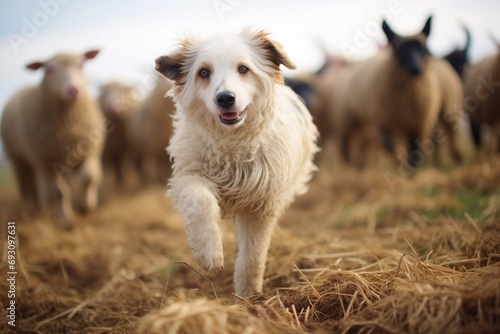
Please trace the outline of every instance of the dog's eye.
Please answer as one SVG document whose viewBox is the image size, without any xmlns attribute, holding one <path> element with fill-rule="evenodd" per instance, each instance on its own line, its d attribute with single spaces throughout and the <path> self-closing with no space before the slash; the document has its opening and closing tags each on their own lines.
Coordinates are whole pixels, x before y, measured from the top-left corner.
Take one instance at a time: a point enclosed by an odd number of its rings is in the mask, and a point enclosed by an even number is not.
<svg viewBox="0 0 500 334">
<path fill-rule="evenodd" d="M 208 70 L 204 68 L 199 71 L 199 76 L 202 78 L 207 78 L 211 75 L 210 74 L 209 70 Z"/>
<path fill-rule="evenodd" d="M 245 65 L 240 65 L 238 68 L 238 72 L 242 74 L 243 74 L 249 71 L 248 67 L 244 66 Z"/>
</svg>

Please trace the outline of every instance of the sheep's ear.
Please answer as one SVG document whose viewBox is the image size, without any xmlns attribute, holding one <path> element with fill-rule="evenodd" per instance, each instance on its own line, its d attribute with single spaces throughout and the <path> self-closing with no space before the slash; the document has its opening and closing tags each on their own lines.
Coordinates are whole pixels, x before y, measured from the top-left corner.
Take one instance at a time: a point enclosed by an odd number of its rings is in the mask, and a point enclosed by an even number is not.
<svg viewBox="0 0 500 334">
<path fill-rule="evenodd" d="M 387 38 L 389 43 L 391 43 L 392 42 L 394 38 L 398 36 L 391 28 L 386 21 L 387 20 L 383 20 L 382 24 L 382 28 Z"/>
<path fill-rule="evenodd" d="M 465 51 L 463 52 L 468 52 L 469 48 L 470 48 L 471 40 L 471 35 L 470 31 L 465 24 L 462 24 L 462 28 L 464 31 L 466 35 L 466 42 L 463 50 Z"/>
<path fill-rule="evenodd" d="M 296 67 L 290 59 L 279 42 L 274 41 L 269 38 L 266 32 L 261 30 L 257 32 L 253 38 L 259 42 L 259 46 L 265 50 L 267 58 L 271 61 L 278 67 L 282 64 L 286 67 L 290 69 L 296 69 Z"/>
<path fill-rule="evenodd" d="M 155 62 L 156 64 L 155 69 L 161 74 L 167 78 L 174 81 L 178 80 L 182 74 L 182 60 L 183 58 L 180 52 L 179 54 L 167 55 L 158 57 Z"/>
<path fill-rule="evenodd" d="M 429 16 L 429 18 L 427 20 L 421 33 L 422 33 L 427 37 L 429 37 L 431 30 L 432 16 Z"/>
<path fill-rule="evenodd" d="M 84 53 L 84 58 L 87 59 L 92 59 L 94 58 L 99 54 L 100 50 L 91 50 L 89 51 Z"/>
<path fill-rule="evenodd" d="M 26 68 L 33 70 L 36 70 L 42 67 L 44 67 L 45 64 L 42 62 L 34 62 L 32 63 L 31 63 L 27 65 L 26 64 Z"/>
</svg>

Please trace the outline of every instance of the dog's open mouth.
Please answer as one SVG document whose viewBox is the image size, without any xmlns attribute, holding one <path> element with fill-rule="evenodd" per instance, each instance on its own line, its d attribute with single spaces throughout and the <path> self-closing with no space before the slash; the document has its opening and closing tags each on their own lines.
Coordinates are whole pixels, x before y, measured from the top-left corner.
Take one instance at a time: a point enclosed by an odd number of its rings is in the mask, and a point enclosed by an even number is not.
<svg viewBox="0 0 500 334">
<path fill-rule="evenodd" d="M 238 123 L 242 120 L 244 115 L 246 111 L 246 109 L 241 112 L 226 112 L 222 114 L 219 115 L 220 122 L 226 125 L 233 125 Z"/>
</svg>

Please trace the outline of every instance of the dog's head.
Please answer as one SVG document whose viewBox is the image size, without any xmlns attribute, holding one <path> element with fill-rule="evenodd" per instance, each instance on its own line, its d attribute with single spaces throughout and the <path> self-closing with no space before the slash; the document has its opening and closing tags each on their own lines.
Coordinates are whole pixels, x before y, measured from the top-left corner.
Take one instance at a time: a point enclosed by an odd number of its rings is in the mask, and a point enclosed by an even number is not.
<svg viewBox="0 0 500 334">
<path fill-rule="evenodd" d="M 394 52 L 396 58 L 399 63 L 410 75 L 415 76 L 419 75 L 423 69 L 425 59 L 429 53 L 427 46 L 427 39 L 430 34 L 432 17 L 431 15 L 427 20 L 421 32 L 418 34 L 411 36 L 401 36 L 395 33 L 385 20 L 382 22 L 382 28 Z"/>
<path fill-rule="evenodd" d="M 284 84 L 284 80 L 280 68 L 281 64 L 291 69 L 295 68 L 279 43 L 272 41 L 264 31 L 254 31 L 247 29 L 236 35 L 227 34 L 214 36 L 204 39 L 187 38 L 181 41 L 180 47 L 171 54 L 159 57 L 156 61 L 156 70 L 174 82 L 172 94 L 180 106 L 187 112 L 194 113 L 190 118 L 216 119 L 219 124 L 228 127 L 235 127 L 245 123 L 245 119 L 251 117 L 252 106 L 258 107 L 259 102 L 269 95 L 274 83 Z"/>
</svg>

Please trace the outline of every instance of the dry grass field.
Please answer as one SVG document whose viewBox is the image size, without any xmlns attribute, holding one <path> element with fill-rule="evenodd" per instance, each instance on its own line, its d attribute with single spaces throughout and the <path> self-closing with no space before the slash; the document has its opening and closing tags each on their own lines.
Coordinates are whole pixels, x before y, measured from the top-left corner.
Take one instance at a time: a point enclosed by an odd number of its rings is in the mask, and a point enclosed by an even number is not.
<svg viewBox="0 0 500 334">
<path fill-rule="evenodd" d="M 1 333 L 238 333 L 496 333 L 500 332 L 500 157 L 489 157 L 451 169 L 424 167 L 415 176 L 388 181 L 386 171 L 343 169 L 331 175 L 322 171 L 313 181 L 307 194 L 297 199 L 281 220 L 273 239 L 265 275 L 264 292 L 246 300 L 233 296 L 232 276 L 235 254 L 233 227 L 224 224 L 225 269 L 217 275 L 206 274 L 192 258 L 182 223 L 165 194 L 165 188 L 152 188 L 136 193 L 119 193 L 108 199 L 96 212 L 80 217 L 72 231 L 61 230 L 49 218 L 31 217 L 25 212 L 7 172 L 0 173 L 1 271 Z M 10 300 L 7 296 L 7 221 L 16 221 L 17 248 L 16 259 L 16 327 L 7 326 L 5 321 Z"/>
</svg>

